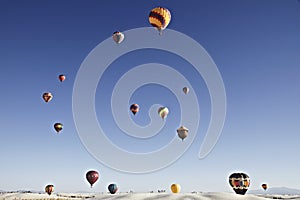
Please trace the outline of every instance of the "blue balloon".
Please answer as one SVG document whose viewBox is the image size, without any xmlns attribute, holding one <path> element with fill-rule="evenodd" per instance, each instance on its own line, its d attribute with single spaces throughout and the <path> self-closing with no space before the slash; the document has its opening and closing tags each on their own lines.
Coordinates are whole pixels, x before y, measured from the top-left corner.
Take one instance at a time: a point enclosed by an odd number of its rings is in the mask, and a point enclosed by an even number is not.
<svg viewBox="0 0 300 200">
<path fill-rule="evenodd" d="M 115 194 L 117 192 L 118 188 L 116 184 L 110 184 L 108 187 L 108 189 L 111 194 Z"/>
</svg>

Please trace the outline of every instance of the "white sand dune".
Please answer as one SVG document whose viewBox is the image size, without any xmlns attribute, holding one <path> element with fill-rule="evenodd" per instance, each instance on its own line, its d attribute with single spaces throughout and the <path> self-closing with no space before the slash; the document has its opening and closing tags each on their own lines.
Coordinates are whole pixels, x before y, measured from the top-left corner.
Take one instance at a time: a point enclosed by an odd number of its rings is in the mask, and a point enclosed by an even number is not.
<svg viewBox="0 0 300 200">
<path fill-rule="evenodd" d="M 81 199 L 100 200 L 257 200 L 280 199 L 289 199 L 300 200 L 300 195 L 256 195 L 254 194 L 238 195 L 231 193 L 200 193 L 196 194 L 188 193 L 175 194 L 165 193 L 120 193 L 112 195 L 113 194 L 93 194 L 63 193 L 51 194 L 53 195 L 34 193 L 1 193 L 0 198 L 2 200 L 62 200 L 66 199 L 75 200 Z"/>
</svg>

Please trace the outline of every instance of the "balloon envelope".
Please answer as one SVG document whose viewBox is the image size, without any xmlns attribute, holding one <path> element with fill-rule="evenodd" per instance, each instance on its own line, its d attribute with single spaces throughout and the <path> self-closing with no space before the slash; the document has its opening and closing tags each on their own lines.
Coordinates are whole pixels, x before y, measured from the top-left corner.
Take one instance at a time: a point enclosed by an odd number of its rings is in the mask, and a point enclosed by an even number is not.
<svg viewBox="0 0 300 200">
<path fill-rule="evenodd" d="M 118 44 L 120 44 L 124 39 L 125 38 L 123 33 L 118 31 L 114 32 L 112 37 L 114 41 Z"/>
<path fill-rule="evenodd" d="M 110 184 L 108 187 L 108 189 L 111 194 L 115 194 L 117 192 L 118 188 L 116 184 Z"/>
<path fill-rule="evenodd" d="M 237 194 L 239 194 L 244 195 L 247 191 L 250 185 L 250 179 L 248 175 L 244 173 L 234 173 L 229 176 L 229 183 L 230 185 Z"/>
<path fill-rule="evenodd" d="M 182 139 L 183 141 L 188 135 L 189 130 L 185 127 L 183 126 L 182 126 L 181 127 L 177 129 L 178 137 Z"/>
<path fill-rule="evenodd" d="M 189 88 L 188 87 L 184 87 L 183 90 L 183 91 L 186 95 L 189 91 Z"/>
<path fill-rule="evenodd" d="M 45 102 L 48 102 L 52 100 L 53 96 L 50 92 L 46 92 L 42 94 L 44 95 L 42 96 Z"/>
<path fill-rule="evenodd" d="M 98 180 L 99 176 L 99 173 L 97 171 L 91 170 L 92 171 L 88 171 L 86 174 L 86 178 L 89 183 L 90 183 L 91 187 L 92 187 L 94 183 Z"/>
<path fill-rule="evenodd" d="M 65 75 L 61 74 L 62 75 L 58 75 L 60 76 L 58 77 L 61 82 L 62 82 L 66 79 Z"/>
<path fill-rule="evenodd" d="M 161 118 L 164 119 L 166 118 L 169 112 L 168 108 L 166 107 L 161 107 L 158 109 L 158 113 Z"/>
<path fill-rule="evenodd" d="M 54 190 L 54 186 L 52 185 L 47 185 L 45 188 L 45 192 L 49 195 L 51 195 Z"/>
<path fill-rule="evenodd" d="M 268 187 L 267 184 L 262 184 L 262 188 L 265 190 L 267 190 Z"/>
<path fill-rule="evenodd" d="M 63 129 L 63 124 L 61 123 L 55 123 L 54 126 L 55 131 L 58 133 Z"/>
<path fill-rule="evenodd" d="M 138 111 L 139 113 L 139 105 L 137 104 L 132 104 L 130 107 L 131 112 L 135 115 Z"/>
<path fill-rule="evenodd" d="M 159 30 L 159 31 L 161 35 L 162 30 L 163 30 L 167 27 L 171 20 L 171 14 L 169 10 L 165 8 L 161 7 L 157 7 L 153 9 L 152 9 L 149 14 L 149 21 L 151 25 Z"/>
<path fill-rule="evenodd" d="M 172 184 L 171 187 L 171 191 L 174 193 L 179 193 L 181 189 L 180 185 L 178 184 Z"/>
</svg>

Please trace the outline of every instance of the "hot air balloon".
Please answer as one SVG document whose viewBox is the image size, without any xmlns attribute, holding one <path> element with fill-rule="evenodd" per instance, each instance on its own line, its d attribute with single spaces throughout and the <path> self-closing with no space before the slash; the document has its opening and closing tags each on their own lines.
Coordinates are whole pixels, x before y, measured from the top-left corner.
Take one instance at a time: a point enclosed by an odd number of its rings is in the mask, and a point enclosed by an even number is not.
<svg viewBox="0 0 300 200">
<path fill-rule="evenodd" d="M 158 29 L 160 35 L 162 34 L 162 30 L 163 30 L 167 27 L 171 20 L 171 14 L 169 10 L 165 8 L 161 7 L 157 7 L 153 9 L 152 9 L 150 13 L 149 14 L 149 21 L 152 26 Z"/>
<path fill-rule="evenodd" d="M 109 184 L 108 189 L 111 194 L 115 194 L 117 192 L 118 188 L 116 184 Z"/>
<path fill-rule="evenodd" d="M 158 113 L 161 118 L 164 119 L 166 118 L 169 112 L 168 108 L 166 107 L 161 107 L 158 109 Z"/>
<path fill-rule="evenodd" d="M 189 91 L 189 88 L 188 87 L 184 87 L 183 90 L 183 91 L 186 95 Z"/>
<path fill-rule="evenodd" d="M 177 129 L 178 137 L 182 139 L 182 142 L 187 136 L 189 131 L 186 127 L 182 126 L 181 127 Z"/>
<path fill-rule="evenodd" d="M 178 184 L 172 184 L 171 187 L 171 191 L 174 193 L 179 193 L 181 189 L 181 186 Z"/>
<path fill-rule="evenodd" d="M 235 192 L 238 194 L 244 195 L 247 191 L 249 186 L 250 186 L 250 179 L 248 175 L 244 173 L 234 173 L 230 175 L 229 179 L 229 183 Z"/>
<path fill-rule="evenodd" d="M 114 41 L 118 44 L 120 44 L 124 39 L 124 34 L 121 32 L 117 31 L 115 32 L 114 32 L 112 37 Z"/>
<path fill-rule="evenodd" d="M 66 79 L 65 75 L 61 74 L 58 76 L 58 77 L 61 82 L 62 82 Z"/>
<path fill-rule="evenodd" d="M 48 102 L 52 100 L 53 96 L 50 92 L 46 92 L 42 94 L 44 95 L 42 96 L 45 102 Z"/>
<path fill-rule="evenodd" d="M 264 190 L 267 190 L 268 187 L 267 184 L 265 184 L 265 183 L 261 185 Z"/>
<path fill-rule="evenodd" d="M 63 124 L 61 123 L 55 123 L 54 126 L 55 131 L 58 133 L 63 129 Z"/>
<path fill-rule="evenodd" d="M 54 186 L 52 185 L 47 185 L 45 188 L 45 192 L 49 195 L 51 195 L 54 191 Z"/>
<path fill-rule="evenodd" d="M 138 111 L 139 113 L 139 105 L 137 104 L 132 104 L 130 107 L 131 112 L 135 115 Z"/>
<path fill-rule="evenodd" d="M 97 171 L 91 170 L 92 171 L 88 171 L 86 174 L 86 178 L 89 183 L 90 183 L 91 187 L 92 187 L 94 183 L 98 180 L 99 176 L 99 173 Z"/>
</svg>

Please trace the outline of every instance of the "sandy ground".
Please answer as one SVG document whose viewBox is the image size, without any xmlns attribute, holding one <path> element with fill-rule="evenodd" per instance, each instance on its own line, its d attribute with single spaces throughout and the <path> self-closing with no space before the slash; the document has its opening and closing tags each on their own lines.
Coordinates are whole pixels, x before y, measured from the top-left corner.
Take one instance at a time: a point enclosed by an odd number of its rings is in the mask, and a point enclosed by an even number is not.
<svg viewBox="0 0 300 200">
<path fill-rule="evenodd" d="M 238 195 L 231 193 L 199 193 L 195 194 L 189 193 L 174 194 L 166 193 L 120 193 L 112 195 L 113 194 L 93 194 L 63 193 L 55 193 L 49 196 L 48 194 L 30 193 L 0 193 L 0 200 L 32 200 L 62 200 L 66 199 L 75 200 L 81 199 L 98 200 L 257 200 L 280 199 L 287 199 L 300 200 L 300 195 L 253 195 L 255 194 Z"/>
</svg>

